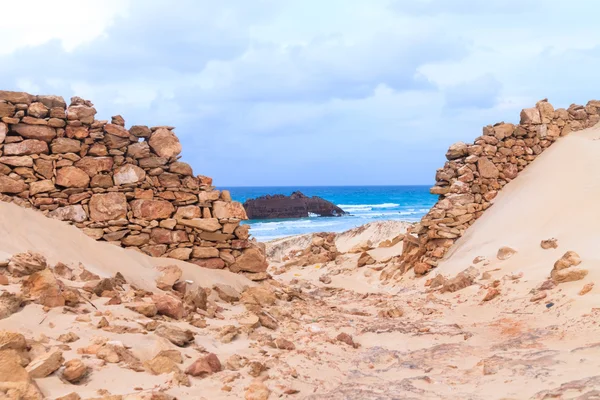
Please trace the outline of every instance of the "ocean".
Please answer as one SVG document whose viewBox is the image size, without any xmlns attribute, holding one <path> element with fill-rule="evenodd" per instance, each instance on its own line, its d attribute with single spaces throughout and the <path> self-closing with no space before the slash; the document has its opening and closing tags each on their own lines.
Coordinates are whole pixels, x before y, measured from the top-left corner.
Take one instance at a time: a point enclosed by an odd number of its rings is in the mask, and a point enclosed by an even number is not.
<svg viewBox="0 0 600 400">
<path fill-rule="evenodd" d="M 277 219 L 244 221 L 251 226 L 251 234 L 260 241 L 266 241 L 287 236 L 317 232 L 341 232 L 371 222 L 381 220 L 389 220 L 418 221 L 435 203 L 438 197 L 429 193 L 429 186 L 321 186 L 319 187 L 221 187 L 217 189 L 226 189 L 230 191 L 233 199 L 242 203 L 247 199 L 267 195 L 280 194 L 289 195 L 293 192 L 298 190 L 308 196 L 319 196 L 337 205 L 350 214 L 342 217 L 313 217 L 297 219 Z"/>
</svg>

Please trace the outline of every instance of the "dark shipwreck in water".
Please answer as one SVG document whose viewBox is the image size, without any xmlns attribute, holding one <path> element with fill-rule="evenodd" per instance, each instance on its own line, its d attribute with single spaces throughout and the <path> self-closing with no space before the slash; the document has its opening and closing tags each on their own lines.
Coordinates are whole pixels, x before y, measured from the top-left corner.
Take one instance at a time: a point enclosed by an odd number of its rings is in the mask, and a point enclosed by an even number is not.
<svg viewBox="0 0 600 400">
<path fill-rule="evenodd" d="M 299 191 L 295 191 L 289 197 L 281 194 L 261 196 L 255 199 L 249 199 L 244 202 L 244 206 L 249 219 L 276 219 L 309 217 L 311 214 L 326 217 L 341 216 L 347 214 L 341 208 L 330 202 L 317 196 L 309 197 Z"/>
</svg>

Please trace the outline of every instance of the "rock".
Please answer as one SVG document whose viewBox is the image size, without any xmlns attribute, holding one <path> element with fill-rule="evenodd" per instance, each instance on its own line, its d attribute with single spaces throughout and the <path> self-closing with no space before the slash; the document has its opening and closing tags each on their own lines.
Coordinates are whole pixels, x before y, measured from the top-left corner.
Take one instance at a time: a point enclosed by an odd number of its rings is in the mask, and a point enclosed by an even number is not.
<svg viewBox="0 0 600 400">
<path fill-rule="evenodd" d="M 222 367 L 220 361 L 216 355 L 212 353 L 206 355 L 199 358 L 190 365 L 185 371 L 186 374 L 196 377 L 202 377 L 221 371 Z"/>
<path fill-rule="evenodd" d="M 31 139 L 42 140 L 47 143 L 50 143 L 56 136 L 56 131 L 54 128 L 44 125 L 34 125 L 18 124 L 12 126 L 12 130 L 16 132 L 20 135 L 27 139 Z"/>
<path fill-rule="evenodd" d="M 27 342 L 25 338 L 22 334 L 4 330 L 0 330 L 0 352 L 6 350 L 12 349 L 18 351 L 18 352 L 27 351 Z"/>
<path fill-rule="evenodd" d="M 462 142 L 458 142 L 451 145 L 446 154 L 446 158 L 449 160 L 452 160 L 460 158 L 465 156 L 468 155 L 468 149 L 466 144 Z"/>
<path fill-rule="evenodd" d="M 530 302 L 535 302 L 543 299 L 547 297 L 547 292 L 543 290 L 542 290 L 538 292 L 530 299 Z"/>
<path fill-rule="evenodd" d="M 506 260 L 513 256 L 517 251 L 509 247 L 504 246 L 500 248 L 497 253 L 497 258 L 500 260 Z"/>
<path fill-rule="evenodd" d="M 18 167 L 32 167 L 33 165 L 33 161 L 32 157 L 28 156 L 8 156 L 4 157 L 0 157 L 0 163 L 11 166 Z"/>
<path fill-rule="evenodd" d="M 271 392 L 267 386 L 265 385 L 263 381 L 259 380 L 255 380 L 249 386 L 245 393 L 245 400 L 268 400 L 269 396 L 270 396 Z"/>
<path fill-rule="evenodd" d="M 246 212 L 249 219 L 299 218 L 304 218 L 309 216 L 309 214 L 316 214 L 320 216 L 341 216 L 346 214 L 343 210 L 327 200 L 317 197 L 308 197 L 297 190 L 289 196 L 279 195 L 269 195 L 247 200 L 239 212 L 235 212 L 231 209 L 237 208 L 236 202 L 215 202 L 214 208 L 217 203 L 222 203 L 217 207 L 226 207 L 230 208 L 229 214 L 236 213 L 239 216 L 223 217 L 216 214 L 217 218 L 234 218 L 245 219 Z M 241 213 L 244 208 L 245 213 Z"/>
<path fill-rule="evenodd" d="M 241 256 L 236 259 L 236 262 L 229 267 L 230 271 L 235 272 L 245 271 L 250 272 L 265 272 L 268 267 L 268 263 L 264 255 L 256 248 L 249 248 L 244 250 Z"/>
<path fill-rule="evenodd" d="M 270 343 L 271 347 L 277 348 L 278 349 L 292 351 L 290 350 L 295 350 L 295 345 L 290 341 L 286 339 L 282 338 L 279 338 L 274 341 Z"/>
<path fill-rule="evenodd" d="M 174 371 L 178 371 L 179 369 L 175 362 L 171 358 L 159 355 L 158 355 L 151 360 L 147 361 L 144 365 L 148 371 L 154 375 L 166 374 Z"/>
<path fill-rule="evenodd" d="M 87 173 L 80 169 L 76 167 L 72 166 L 69 166 L 58 169 L 56 175 L 56 185 L 57 185 L 69 188 L 87 188 L 90 182 L 90 178 Z"/>
<path fill-rule="evenodd" d="M 594 283 L 592 282 L 590 283 L 585 284 L 578 294 L 581 296 L 586 294 L 590 292 L 593 288 L 594 287 Z"/>
<path fill-rule="evenodd" d="M 146 172 L 138 166 L 130 164 L 126 164 L 116 169 L 113 175 L 114 184 L 118 186 L 127 184 L 131 184 L 144 181 L 146 177 Z"/>
<path fill-rule="evenodd" d="M 540 113 L 538 109 L 534 107 L 533 108 L 529 108 L 525 109 L 522 110 L 520 115 L 521 121 L 520 119 L 520 124 L 524 125 L 533 124 L 540 124 L 542 123 Z"/>
<path fill-rule="evenodd" d="M 243 220 L 248 219 L 246 212 L 244 208 L 241 203 L 235 202 L 231 202 L 215 201 L 213 204 L 213 208 L 212 213 L 215 218 L 222 219 L 229 219 L 233 218 Z"/>
<path fill-rule="evenodd" d="M 25 369 L 21 364 L 21 356 L 12 350 L 0 351 L 0 395 L 3 399 L 12 400 L 42 400 L 44 397 Z"/>
<path fill-rule="evenodd" d="M 265 307 L 274 305 L 277 299 L 273 292 L 265 288 L 256 286 L 258 287 L 251 287 L 245 290 L 242 294 L 240 301 L 246 305 L 255 306 Z"/>
<path fill-rule="evenodd" d="M 17 194 L 27 190 L 27 184 L 20 180 L 13 179 L 7 176 L 0 175 L 0 193 Z"/>
<path fill-rule="evenodd" d="M 484 297 L 483 300 L 485 302 L 492 300 L 500 294 L 499 290 L 496 288 L 489 288 L 488 291 Z"/>
<path fill-rule="evenodd" d="M 242 316 L 238 318 L 238 321 L 241 326 L 246 328 L 253 329 L 258 328 L 260 325 L 260 320 L 258 316 L 256 314 L 252 313 L 247 313 Z"/>
<path fill-rule="evenodd" d="M 104 131 L 109 134 L 120 137 L 125 138 L 129 138 L 129 133 L 122 125 L 118 124 L 108 124 L 104 125 Z"/>
<path fill-rule="evenodd" d="M 213 289 L 218 295 L 222 300 L 227 302 L 232 303 L 239 301 L 241 294 L 237 290 L 232 287 L 228 285 L 222 284 L 214 284 Z"/>
<path fill-rule="evenodd" d="M 319 277 L 319 281 L 325 284 L 330 284 L 332 281 L 331 277 L 327 275 L 323 275 Z"/>
<path fill-rule="evenodd" d="M 126 308 L 141 314 L 147 317 L 152 317 L 156 315 L 158 311 L 157 307 L 154 303 L 144 302 L 135 302 L 133 303 L 125 304 Z"/>
<path fill-rule="evenodd" d="M 363 252 L 359 258 L 357 262 L 357 267 L 362 267 L 366 265 L 371 265 L 375 263 L 375 261 L 367 252 Z"/>
<path fill-rule="evenodd" d="M 140 247 L 150 242 L 150 235 L 145 233 L 141 233 L 143 234 L 133 235 L 133 234 L 126 237 L 121 240 L 121 245 L 126 246 Z"/>
<path fill-rule="evenodd" d="M 359 346 L 358 344 L 354 342 L 352 336 L 346 333 L 342 332 L 343 333 L 338 334 L 336 338 L 337 340 L 346 344 L 354 348 L 358 348 Z"/>
<path fill-rule="evenodd" d="M 219 257 L 220 254 L 218 249 L 211 247 L 194 247 L 191 256 L 193 258 L 207 259 L 211 258 L 215 258 Z"/>
<path fill-rule="evenodd" d="M 233 325 L 227 325 L 223 327 L 222 327 L 217 336 L 221 342 L 222 343 L 229 343 L 239 335 L 240 331 L 240 329 Z"/>
<path fill-rule="evenodd" d="M 88 369 L 86 365 L 79 359 L 72 359 L 65 363 L 65 368 L 63 372 L 62 377 L 66 380 L 71 383 L 76 383 L 82 380 L 88 373 Z"/>
<path fill-rule="evenodd" d="M 47 154 L 49 151 L 48 144 L 43 141 L 33 139 L 30 139 L 15 143 L 8 143 L 4 144 L 4 156 L 16 156 L 38 154 Z"/>
<path fill-rule="evenodd" d="M 12 256 L 7 266 L 8 272 L 17 277 L 22 276 L 29 275 L 35 272 L 43 270 L 47 267 L 47 262 L 44 256 L 37 253 L 29 252 L 25 253 L 19 253 Z"/>
<path fill-rule="evenodd" d="M 211 232 L 219 231 L 222 227 L 217 218 L 207 218 L 209 219 L 201 218 L 195 218 L 193 219 L 178 219 L 177 223 L 185 226 L 201 230 Z"/>
<path fill-rule="evenodd" d="M 178 319 L 183 318 L 184 314 L 183 302 L 179 299 L 171 295 L 167 294 L 155 294 L 152 296 L 152 300 L 155 304 L 157 309 L 158 314 L 165 315 L 171 318 Z"/>
<path fill-rule="evenodd" d="M 4 291 L 0 295 L 0 320 L 6 318 L 20 310 L 22 303 L 23 305 L 23 300 L 19 294 L 16 294 Z"/>
<path fill-rule="evenodd" d="M 86 221 L 88 217 L 82 205 L 77 204 L 75 205 L 66 206 L 64 207 L 60 207 L 55 210 L 48 213 L 49 217 L 57 219 L 64 221 L 81 222 Z"/>
<path fill-rule="evenodd" d="M 499 170 L 492 161 L 485 157 L 480 157 L 477 162 L 477 166 L 480 176 L 483 178 L 493 179 L 499 177 Z"/>
<path fill-rule="evenodd" d="M 62 334 L 59 336 L 57 340 L 62 342 L 65 343 L 71 343 L 76 341 L 80 339 L 76 334 L 72 332 L 67 332 L 69 333 Z"/>
<path fill-rule="evenodd" d="M 157 268 L 161 274 L 156 280 L 156 285 L 158 289 L 165 290 L 170 290 L 177 281 L 181 279 L 182 275 L 182 269 L 175 265 L 170 265 L 168 266 L 161 266 Z"/>
<path fill-rule="evenodd" d="M 180 154 L 182 150 L 181 144 L 175 134 L 169 130 L 164 128 L 160 128 L 150 135 L 149 144 L 154 153 L 161 157 L 169 158 L 174 157 Z"/>
<path fill-rule="evenodd" d="M 102 222 L 121 219 L 126 217 L 127 211 L 127 199 L 123 193 L 106 193 L 104 194 L 94 194 L 90 199 L 89 206 L 90 214 L 90 218 L 94 221 Z"/>
<path fill-rule="evenodd" d="M 112 157 L 83 157 L 78 161 L 74 163 L 75 167 L 79 168 L 87 173 L 90 178 L 94 177 L 102 172 L 110 172 L 113 168 L 114 162 Z"/>
<path fill-rule="evenodd" d="M 577 253 L 573 251 L 567 251 L 560 259 L 555 262 L 553 270 L 551 272 L 551 278 L 556 283 L 562 283 L 580 280 L 587 276 L 588 271 L 584 269 L 574 268 L 583 262 Z"/>
<path fill-rule="evenodd" d="M 544 249 L 550 249 L 554 248 L 554 249 L 558 247 L 557 239 L 553 238 L 550 239 L 542 240 L 540 246 Z"/>
<path fill-rule="evenodd" d="M 79 153 L 81 149 L 81 140 L 72 139 L 64 137 L 54 139 L 51 143 L 51 149 L 52 153 L 58 154 L 71 153 Z"/>
<path fill-rule="evenodd" d="M 150 137 L 152 133 L 150 129 L 146 126 L 134 125 L 136 126 L 132 126 L 129 130 L 129 133 L 134 136 L 144 138 L 148 138 Z"/>
<path fill-rule="evenodd" d="M 438 274 L 431 280 L 430 287 L 432 288 L 436 288 L 442 286 L 443 286 L 446 281 L 446 279 L 443 275 L 439 274 Z"/>
<path fill-rule="evenodd" d="M 48 269 L 44 269 L 44 270 L 36 272 L 29 276 L 27 278 L 22 284 L 23 292 L 35 300 L 40 304 L 49 307 L 60 307 L 65 305 L 65 300 L 61 293 L 62 292 L 61 288 L 52 271 Z"/>
<path fill-rule="evenodd" d="M 48 352 L 37 357 L 26 367 L 27 372 L 29 373 L 30 377 L 35 379 L 39 378 L 43 378 L 51 374 L 60 368 L 64 360 L 63 356 L 61 351 L 57 349 L 53 349 Z"/>
<path fill-rule="evenodd" d="M 472 285 L 475 279 L 479 273 L 474 267 L 470 267 L 456 275 L 456 277 L 446 280 L 443 284 L 441 288 L 441 293 L 450 292 L 452 293 L 465 288 Z"/>
<path fill-rule="evenodd" d="M 258 315 L 260 324 L 264 327 L 273 330 L 277 330 L 279 325 L 278 322 L 274 317 L 267 313 L 263 311 L 260 311 Z"/>
<path fill-rule="evenodd" d="M 175 211 L 173 204 L 167 201 L 161 200 L 145 200 L 142 199 L 138 200 L 134 200 L 130 203 L 134 216 L 138 218 L 149 220 L 170 218 Z"/>
<path fill-rule="evenodd" d="M 176 327 L 164 324 L 160 324 L 155 330 L 154 333 L 168 340 L 177 346 L 182 347 L 186 346 L 194 341 L 194 333 L 188 330 L 184 331 Z"/>
<path fill-rule="evenodd" d="M 39 180 L 41 181 L 31 182 L 30 184 L 29 191 L 31 196 L 35 196 L 36 194 L 50 192 L 51 192 L 57 189 L 56 188 L 51 180 Z M 77 221 L 80 222 L 82 221 Z"/>
<path fill-rule="evenodd" d="M 184 297 L 184 302 L 188 305 L 192 307 L 193 311 L 197 309 L 206 310 L 207 308 L 207 295 L 205 291 L 202 287 L 196 287 L 196 288 L 187 292 Z"/>
</svg>

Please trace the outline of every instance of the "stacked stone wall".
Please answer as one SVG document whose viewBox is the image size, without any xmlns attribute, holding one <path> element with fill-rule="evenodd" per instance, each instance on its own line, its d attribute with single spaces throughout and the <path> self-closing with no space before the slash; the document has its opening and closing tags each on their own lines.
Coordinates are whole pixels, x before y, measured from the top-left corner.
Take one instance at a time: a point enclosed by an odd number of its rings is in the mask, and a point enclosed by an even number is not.
<svg viewBox="0 0 600 400">
<path fill-rule="evenodd" d="M 231 200 L 229 192 L 214 190 L 211 178 L 193 174 L 192 168 L 186 163 L 179 161 L 182 146 L 170 126 L 132 126 L 127 129 L 122 116 L 113 116 L 111 122 L 95 119 L 96 111 L 91 102 L 77 97 L 72 98 L 69 106 L 59 96 L 37 96 L 19 92 L 0 91 L 0 194 L 3 200 L 38 209 L 47 215 L 75 225 L 92 238 L 135 249 L 156 257 L 163 256 L 188 261 L 207 268 L 227 268 L 234 272 L 243 272 L 256 279 L 264 278 L 267 265 L 261 251 L 249 238 L 248 227 L 240 225 L 240 221 L 247 218 L 242 204 Z"/>
<path fill-rule="evenodd" d="M 422 275 L 435 268 L 453 244 L 492 204 L 499 191 L 540 155 L 545 150 L 561 137 L 573 132 L 593 126 L 600 121 L 600 101 L 592 100 L 586 106 L 572 105 L 567 109 L 562 108 L 556 109 L 545 99 L 538 102 L 535 107 L 522 110 L 520 117 L 520 123 L 516 125 L 502 122 L 484 127 L 482 135 L 475 139 L 474 144 L 456 143 L 451 146 L 446 154 L 447 161 L 443 168 L 437 169 L 435 186 L 430 189 L 431 193 L 439 196 L 439 200 L 417 225 L 411 229 L 404 242 L 404 250 L 399 262 L 394 269 L 394 274 L 402 274 L 413 268 L 416 275 Z M 389 272 L 385 278 L 390 278 Z"/>
</svg>

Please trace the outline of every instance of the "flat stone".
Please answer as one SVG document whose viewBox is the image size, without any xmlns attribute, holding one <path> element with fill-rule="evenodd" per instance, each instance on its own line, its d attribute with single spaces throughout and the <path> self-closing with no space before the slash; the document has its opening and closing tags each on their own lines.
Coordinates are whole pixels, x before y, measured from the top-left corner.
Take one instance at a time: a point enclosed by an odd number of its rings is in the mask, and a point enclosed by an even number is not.
<svg viewBox="0 0 600 400">
<path fill-rule="evenodd" d="M 57 208 L 56 210 L 52 211 L 48 214 L 50 217 L 58 219 L 63 221 L 82 222 L 88 219 L 86 212 L 80 204 L 76 204 Z"/>
<path fill-rule="evenodd" d="M 33 139 L 30 139 L 15 143 L 8 143 L 4 144 L 4 156 L 19 155 L 46 154 L 48 154 L 49 150 L 47 143 L 43 141 Z"/>
<path fill-rule="evenodd" d="M 168 219 L 175 212 L 175 208 L 170 202 L 162 200 L 148 200 L 141 199 L 137 200 L 133 200 L 130 204 L 135 217 L 149 220 L 160 219 Z"/>
<path fill-rule="evenodd" d="M 89 204 L 90 214 L 90 218 L 95 221 L 101 222 L 121 219 L 126 217 L 127 211 L 127 199 L 123 193 L 107 193 L 105 194 L 94 194 L 91 198 Z"/>
<path fill-rule="evenodd" d="M 74 166 L 68 166 L 58 169 L 56 175 L 56 185 L 57 185 L 69 188 L 73 187 L 76 188 L 87 188 L 90 182 L 90 178 L 86 172 L 81 169 Z"/>
<path fill-rule="evenodd" d="M 185 226 L 205 231 L 211 232 L 215 232 L 221 229 L 222 227 L 217 218 L 210 218 L 206 219 L 202 218 L 195 218 L 193 219 L 177 219 L 177 223 Z"/>
<path fill-rule="evenodd" d="M 7 176 L 0 175 L 0 193 L 17 194 L 27 190 L 27 184 L 20 180 L 13 179 Z"/>
<path fill-rule="evenodd" d="M 116 169 L 113 175 L 114 184 L 118 186 L 126 184 L 130 184 L 139 182 L 143 181 L 146 177 L 145 171 L 139 167 L 131 164 L 126 164 Z"/>
</svg>

